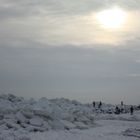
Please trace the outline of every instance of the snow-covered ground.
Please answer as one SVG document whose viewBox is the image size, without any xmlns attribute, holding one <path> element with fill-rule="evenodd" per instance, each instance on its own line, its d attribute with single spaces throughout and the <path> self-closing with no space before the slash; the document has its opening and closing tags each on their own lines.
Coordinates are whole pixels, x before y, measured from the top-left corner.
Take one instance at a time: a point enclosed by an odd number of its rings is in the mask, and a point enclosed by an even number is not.
<svg viewBox="0 0 140 140">
<path fill-rule="evenodd" d="M 140 138 L 140 130 L 136 132 L 136 128 L 139 128 L 140 126 L 140 122 L 121 121 L 111 120 L 101 120 L 96 122 L 97 123 L 95 127 L 93 128 L 88 129 L 84 130 L 78 130 L 73 129 L 69 131 L 51 131 L 40 134 L 41 133 L 33 133 L 28 136 L 34 140 L 139 140 Z M 131 130 L 130 131 L 130 132 L 127 131 Z"/>
<path fill-rule="evenodd" d="M 61 98 L 63 99 L 57 99 L 49 100 L 45 98 L 41 98 L 40 100 L 36 101 L 34 99 L 26 100 L 24 98 L 15 96 L 10 94 L 7 95 L 1 95 L 0 98 L 0 140 L 136 140 L 140 139 L 140 110 L 135 107 L 134 115 L 130 115 L 129 110 L 130 106 L 126 105 L 122 106 L 118 105 L 119 109 L 123 109 L 123 113 L 117 115 L 113 112 L 115 112 L 115 106 L 113 105 L 103 104 L 100 109 L 92 107 L 92 104 L 82 104 L 76 101 L 71 101 L 67 99 Z"/>
</svg>

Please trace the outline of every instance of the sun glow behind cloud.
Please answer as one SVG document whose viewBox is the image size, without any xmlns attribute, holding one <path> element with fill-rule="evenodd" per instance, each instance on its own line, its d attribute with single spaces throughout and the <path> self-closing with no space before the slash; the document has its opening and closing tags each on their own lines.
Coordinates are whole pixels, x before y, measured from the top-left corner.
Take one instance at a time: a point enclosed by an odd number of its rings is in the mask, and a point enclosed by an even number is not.
<svg viewBox="0 0 140 140">
<path fill-rule="evenodd" d="M 113 47 L 117 45 L 124 44 L 129 40 L 133 40 L 137 37 L 139 37 L 139 31 L 140 21 L 138 20 L 139 14 L 139 10 L 130 10 L 123 5 L 111 3 L 112 7 L 105 8 L 107 6 L 100 7 L 100 3 L 96 8 L 93 1 L 89 2 L 88 1 L 89 5 L 95 6 L 89 9 L 84 8 L 85 2 L 81 0 L 83 3 L 83 5 L 77 8 L 73 7 L 75 5 L 75 1 L 72 0 L 73 5 L 69 5 L 68 0 L 65 0 L 66 4 L 63 8 L 59 8 L 61 5 L 53 5 L 54 7 L 48 4 L 42 7 L 40 5 L 38 8 L 30 5 L 32 7 L 27 9 L 33 11 L 27 13 L 32 13 L 31 15 L 27 14 L 26 16 L 23 12 L 23 16 L 21 16 L 23 11 L 19 14 L 18 12 L 12 19 L 13 13 L 7 15 L 4 19 L 0 24 L 1 27 L 7 27 L 5 28 L 1 28 L 1 32 L 4 32 L 0 36 L 2 40 L 6 38 L 14 41 L 15 39 L 19 41 L 20 39 L 25 38 L 32 38 L 32 40 L 45 44 L 50 45 L 61 46 L 71 44 L 82 46 L 91 45 L 94 47 L 94 44 L 109 45 Z M 9 8 L 13 8 L 13 12 L 15 10 L 12 6 Z M 38 10 L 38 14 L 34 14 L 37 12 Z M 105 3 L 102 1 L 101 3 Z M 80 8 L 82 7 L 85 9 Z"/>
<path fill-rule="evenodd" d="M 131 32 L 129 27 L 128 21 L 130 17 L 129 16 L 129 12 L 121 10 L 121 9 L 114 7 L 107 10 L 101 10 L 100 12 L 96 11 L 93 11 L 84 15 L 73 16 L 65 17 L 56 17 L 55 20 L 60 22 L 59 23 L 58 25 L 57 22 L 53 23 L 50 27 L 45 27 L 48 29 L 46 34 L 46 30 L 42 29 L 42 34 L 45 35 L 45 36 L 41 38 L 41 41 L 45 42 L 46 41 L 46 37 L 45 37 L 46 35 L 50 44 L 58 44 L 62 45 L 69 44 L 79 45 L 92 44 L 104 44 L 111 45 L 115 46 L 121 44 L 128 38 L 124 37 L 124 34 Z M 52 20 L 51 16 L 50 19 L 44 20 L 44 28 L 47 24 L 48 26 L 47 22 Z M 59 33 L 59 37 L 58 35 L 57 33 Z M 131 28 L 132 30 L 132 25 Z"/>
<path fill-rule="evenodd" d="M 126 12 L 119 8 L 115 7 L 116 8 L 113 8 L 101 11 L 102 12 L 97 13 L 96 17 L 97 19 L 100 23 L 100 24 L 103 28 L 112 29 L 116 29 L 121 28 L 126 21 L 127 16 Z"/>
<path fill-rule="evenodd" d="M 22 1 L 18 0 L 0 0 L 0 66 L 0 90 L 6 93 L 15 93 L 23 95 L 38 97 L 45 96 L 52 98 L 63 97 L 71 97 L 75 99 L 90 100 L 92 96 L 97 100 L 105 100 L 118 103 L 121 100 L 125 100 L 135 103 L 139 103 L 140 93 L 139 95 L 140 87 L 140 46 L 140 22 L 139 18 L 140 12 L 140 4 L 139 0 L 86 0 L 77 0 L 27 0 Z M 100 14 L 102 19 L 98 19 Z"/>
</svg>

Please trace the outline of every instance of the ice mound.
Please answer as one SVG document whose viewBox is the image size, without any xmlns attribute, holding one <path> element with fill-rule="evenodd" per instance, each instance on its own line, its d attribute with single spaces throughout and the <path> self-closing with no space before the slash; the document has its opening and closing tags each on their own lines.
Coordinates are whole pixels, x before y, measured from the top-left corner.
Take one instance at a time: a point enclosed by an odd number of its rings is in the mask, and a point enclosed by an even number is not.
<svg viewBox="0 0 140 140">
<path fill-rule="evenodd" d="M 134 128 L 136 129 L 129 128 L 131 129 L 128 129 L 122 133 L 124 134 L 122 135 L 129 136 L 140 138 L 140 128 Z"/>
<path fill-rule="evenodd" d="M 45 98 L 42 98 L 37 101 L 33 100 L 35 99 L 25 100 L 25 99 L 21 97 L 17 97 L 11 94 L 7 94 L 9 95 L 1 95 L 0 98 L 0 130 L 1 132 L 7 130 L 31 132 L 38 132 L 36 131 L 43 132 L 52 129 L 56 130 L 61 129 L 61 130 L 65 129 L 67 130 L 76 128 L 81 129 L 85 129 L 90 127 L 94 125 L 94 118 L 93 113 L 91 108 L 76 101 L 72 101 L 65 99 L 59 99 L 49 100 Z"/>
<path fill-rule="evenodd" d="M 103 104 L 101 109 L 97 108 L 93 108 L 92 104 L 82 104 L 79 102 L 62 98 L 60 99 L 52 99 L 50 100 L 46 98 L 42 98 L 37 101 L 33 99 L 25 100 L 24 98 L 15 96 L 16 95 L 8 94 L 6 95 L 0 95 L 0 131 L 1 133 L 6 131 L 6 132 L 10 130 L 10 132 L 14 131 L 15 132 L 17 131 L 22 133 L 25 132 L 42 132 L 47 131 L 52 129 L 55 130 L 60 130 L 81 129 L 86 129 L 95 126 L 94 120 L 97 119 L 114 119 L 135 121 L 139 121 L 140 119 L 140 118 L 136 116 L 132 116 L 124 114 L 120 115 L 116 115 L 114 114 L 114 110 L 115 106 L 111 105 Z M 127 112 L 129 110 L 129 106 L 125 106 L 124 112 Z"/>
</svg>

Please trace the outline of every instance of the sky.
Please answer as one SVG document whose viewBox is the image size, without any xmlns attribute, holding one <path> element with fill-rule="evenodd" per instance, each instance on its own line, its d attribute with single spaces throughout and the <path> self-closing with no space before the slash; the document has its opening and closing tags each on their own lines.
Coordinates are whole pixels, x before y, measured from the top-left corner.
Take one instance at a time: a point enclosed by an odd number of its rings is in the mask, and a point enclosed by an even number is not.
<svg viewBox="0 0 140 140">
<path fill-rule="evenodd" d="M 16 0 L 0 0 L 0 93 L 10 93 L 28 98 L 32 97 L 37 98 L 43 97 L 52 98 L 60 98 L 62 97 L 77 100 L 83 102 L 101 101 L 118 104 L 123 100 L 125 104 L 139 104 L 140 94 L 140 22 L 139 18 L 140 12 L 140 4 L 139 0 L 89 0 L 26 0 L 22 1 Z"/>
</svg>

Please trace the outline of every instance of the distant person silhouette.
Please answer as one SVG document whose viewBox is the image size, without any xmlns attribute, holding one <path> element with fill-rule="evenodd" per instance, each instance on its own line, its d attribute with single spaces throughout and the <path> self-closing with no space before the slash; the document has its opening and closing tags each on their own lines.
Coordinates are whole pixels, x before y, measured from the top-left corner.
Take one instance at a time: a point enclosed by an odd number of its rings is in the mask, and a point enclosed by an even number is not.
<svg viewBox="0 0 140 140">
<path fill-rule="evenodd" d="M 102 102 L 100 100 L 98 107 L 99 108 L 101 108 L 102 104 Z"/>
<path fill-rule="evenodd" d="M 121 103 L 120 113 L 123 113 L 124 111 L 124 104 L 122 100 Z"/>
<path fill-rule="evenodd" d="M 115 114 L 120 114 L 120 109 L 117 105 L 115 109 Z"/>
<path fill-rule="evenodd" d="M 95 109 L 95 101 L 93 101 L 93 106 Z"/>
<path fill-rule="evenodd" d="M 133 115 L 134 111 L 134 109 L 132 105 L 130 108 L 130 114 Z"/>
</svg>

